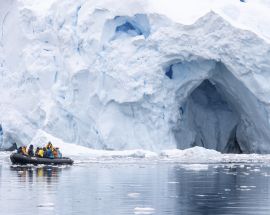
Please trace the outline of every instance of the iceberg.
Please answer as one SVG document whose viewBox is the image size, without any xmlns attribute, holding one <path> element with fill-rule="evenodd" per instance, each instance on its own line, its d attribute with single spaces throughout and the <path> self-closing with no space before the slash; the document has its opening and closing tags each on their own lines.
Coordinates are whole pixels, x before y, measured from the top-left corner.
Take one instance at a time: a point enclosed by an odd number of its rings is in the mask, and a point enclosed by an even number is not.
<svg viewBox="0 0 270 215">
<path fill-rule="evenodd" d="M 256 3 L 249 1 L 205 1 L 194 8 L 198 1 L 155 0 L 139 1 L 126 1 L 118 5 L 109 0 L 96 1 L 54 0 L 43 2 L 31 0 L 15 0 L 0 2 L 0 71 L 1 81 L 0 122 L 1 126 L 0 147 L 9 147 L 14 141 L 20 145 L 45 141 L 44 136 L 50 137 L 61 144 L 73 144 L 95 149 L 114 150 L 131 150 L 138 149 L 159 152 L 163 150 L 185 149 L 196 146 L 213 149 L 223 153 L 270 153 L 270 43 L 270 23 L 269 2 L 261 0 Z M 254 18 L 257 11 L 262 12 Z"/>
</svg>

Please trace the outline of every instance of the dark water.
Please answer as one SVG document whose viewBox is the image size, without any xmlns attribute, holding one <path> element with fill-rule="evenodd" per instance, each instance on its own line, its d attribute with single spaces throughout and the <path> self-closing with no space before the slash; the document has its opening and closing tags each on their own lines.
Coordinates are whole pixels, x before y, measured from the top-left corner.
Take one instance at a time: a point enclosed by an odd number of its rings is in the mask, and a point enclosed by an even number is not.
<svg viewBox="0 0 270 215">
<path fill-rule="evenodd" d="M 168 164 L 78 164 L 67 168 L 47 167 L 29 167 L 25 168 L 19 167 L 11 167 L 7 164 L 0 164 L 0 214 L 84 214 L 111 215 L 144 214 L 230 214 L 270 214 L 270 167 L 265 165 L 190 165 Z"/>
</svg>

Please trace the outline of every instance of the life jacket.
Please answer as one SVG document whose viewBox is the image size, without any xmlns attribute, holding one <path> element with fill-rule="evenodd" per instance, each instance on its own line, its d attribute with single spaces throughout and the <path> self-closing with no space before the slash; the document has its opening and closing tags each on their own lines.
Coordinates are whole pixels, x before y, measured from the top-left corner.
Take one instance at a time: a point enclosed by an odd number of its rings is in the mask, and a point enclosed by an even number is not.
<svg viewBox="0 0 270 215">
<path fill-rule="evenodd" d="M 22 154 L 24 155 L 28 155 L 26 149 L 26 147 L 22 147 Z"/>
<path fill-rule="evenodd" d="M 54 158 L 58 158 L 58 153 L 56 149 L 55 150 L 54 148 L 53 153 Z"/>
<path fill-rule="evenodd" d="M 38 154 L 39 157 L 43 157 L 44 155 L 44 150 L 43 149 L 39 149 Z"/>
<path fill-rule="evenodd" d="M 46 157 L 50 158 L 54 158 L 54 156 L 51 149 L 49 148 L 46 152 Z"/>
</svg>

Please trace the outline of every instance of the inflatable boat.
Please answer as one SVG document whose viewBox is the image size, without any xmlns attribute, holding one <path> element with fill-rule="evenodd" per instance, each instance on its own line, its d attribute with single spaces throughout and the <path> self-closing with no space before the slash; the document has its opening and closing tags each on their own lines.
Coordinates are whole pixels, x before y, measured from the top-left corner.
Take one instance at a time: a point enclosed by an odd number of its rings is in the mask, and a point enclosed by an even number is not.
<svg viewBox="0 0 270 215">
<path fill-rule="evenodd" d="M 31 157 L 16 153 L 14 153 L 10 155 L 10 159 L 13 164 L 18 164 L 22 165 L 29 164 L 39 165 L 37 164 L 54 165 L 72 165 L 74 161 L 72 159 L 63 157 L 64 158 L 52 158 L 54 159 L 49 158 Z"/>
</svg>

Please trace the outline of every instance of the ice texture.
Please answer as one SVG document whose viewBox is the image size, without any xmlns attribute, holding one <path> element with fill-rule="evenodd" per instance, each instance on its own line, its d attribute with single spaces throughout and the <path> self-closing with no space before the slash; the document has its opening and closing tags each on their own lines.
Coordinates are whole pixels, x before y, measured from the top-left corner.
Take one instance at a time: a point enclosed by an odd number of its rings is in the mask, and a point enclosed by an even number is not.
<svg viewBox="0 0 270 215">
<path fill-rule="evenodd" d="M 270 133 L 270 43 L 269 3 L 261 0 L 256 5 L 250 1 L 204 1 L 193 7 L 196 1 L 170 1 L 171 5 L 162 0 L 152 1 L 123 1 L 121 5 L 109 0 L 95 1 L 55 0 L 45 1 L 23 0 L 10 0 L 0 2 L 0 98 L 0 122 L 2 129 L 0 136 L 0 147 L 7 147 L 15 141 L 19 144 L 45 144 L 49 137 L 60 144 L 75 144 L 95 149 L 116 150 L 127 150 L 140 149 L 158 152 L 169 149 L 183 149 L 199 146 L 227 153 L 270 153 Z M 262 12 L 255 19 L 253 15 L 258 11 Z M 184 13 L 176 12 L 177 8 Z M 209 2 L 215 2 L 211 7 Z"/>
</svg>

